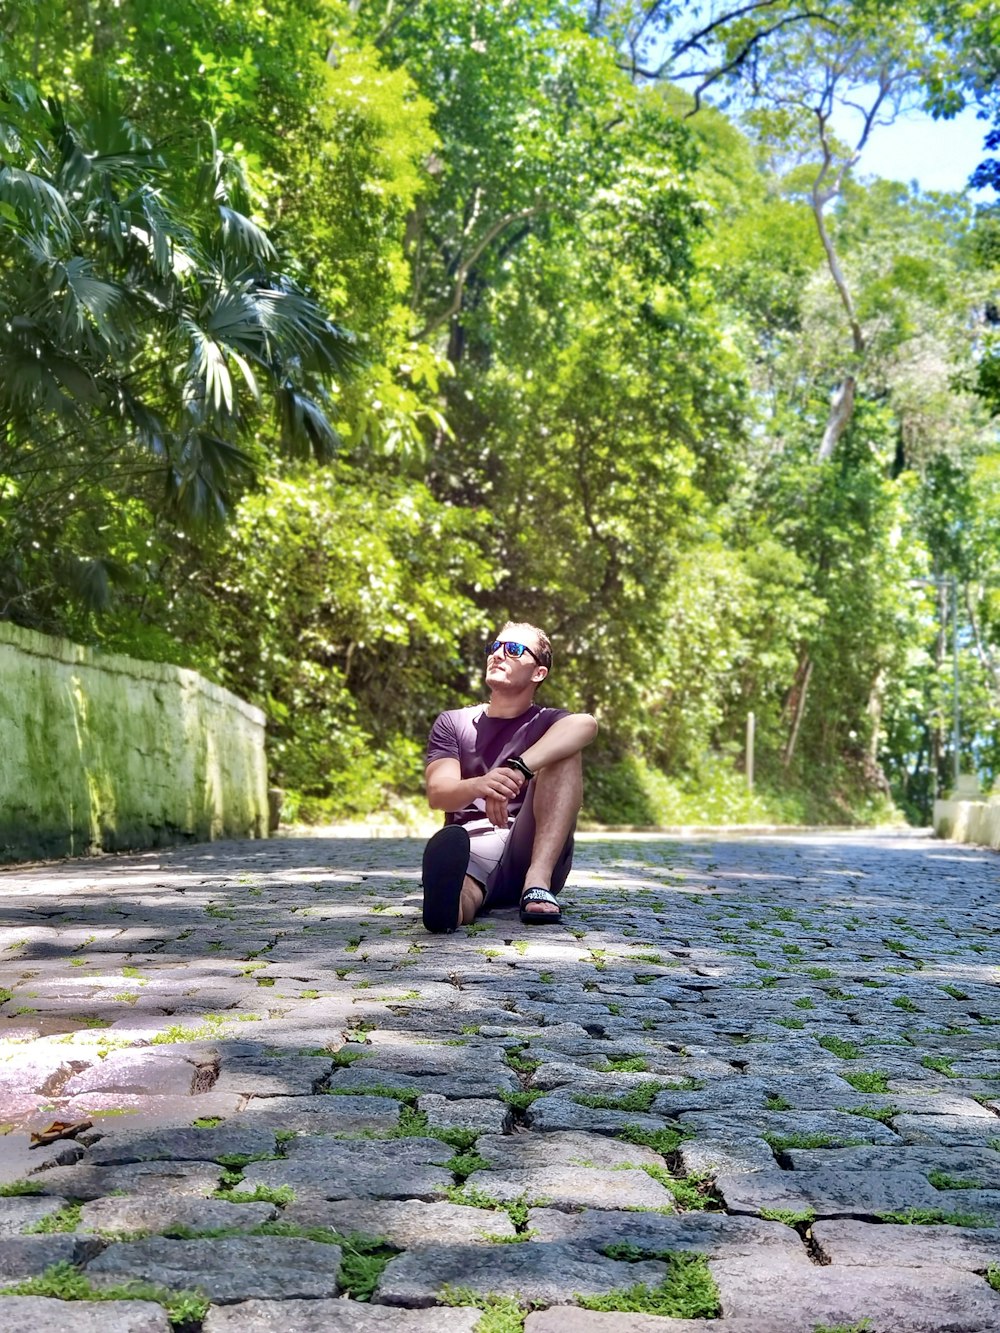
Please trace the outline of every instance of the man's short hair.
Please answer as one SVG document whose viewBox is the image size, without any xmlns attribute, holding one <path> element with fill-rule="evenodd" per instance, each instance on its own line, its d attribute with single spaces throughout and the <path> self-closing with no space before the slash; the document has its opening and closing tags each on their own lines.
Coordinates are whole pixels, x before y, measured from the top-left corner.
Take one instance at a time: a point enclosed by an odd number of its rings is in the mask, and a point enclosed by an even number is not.
<svg viewBox="0 0 1000 1333">
<path fill-rule="evenodd" d="M 504 630 L 514 626 L 530 630 L 538 640 L 540 664 L 545 666 L 550 673 L 552 666 L 552 652 L 551 643 L 544 631 L 528 622 L 507 620 L 501 628 L 500 634 L 501 638 Z"/>
</svg>

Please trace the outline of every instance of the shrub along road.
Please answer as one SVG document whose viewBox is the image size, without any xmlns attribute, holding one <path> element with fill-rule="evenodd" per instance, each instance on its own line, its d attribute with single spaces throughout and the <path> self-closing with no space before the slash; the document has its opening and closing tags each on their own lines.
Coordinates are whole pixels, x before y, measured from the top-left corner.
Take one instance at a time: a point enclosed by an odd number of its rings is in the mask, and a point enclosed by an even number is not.
<svg viewBox="0 0 1000 1333">
<path fill-rule="evenodd" d="M 981 1333 L 1000 1324 L 1000 857 L 915 836 L 836 835 L 757 839 L 582 838 L 561 927 L 524 927 L 508 912 L 439 938 L 420 927 L 417 840 L 290 838 L 17 868 L 0 874 L 0 1183 L 0 1328 L 104 1333 L 415 1330 L 568 1333 L 811 1333 L 822 1328 Z M 29 1148 L 29 1135 L 62 1126 L 70 1136 Z"/>
</svg>

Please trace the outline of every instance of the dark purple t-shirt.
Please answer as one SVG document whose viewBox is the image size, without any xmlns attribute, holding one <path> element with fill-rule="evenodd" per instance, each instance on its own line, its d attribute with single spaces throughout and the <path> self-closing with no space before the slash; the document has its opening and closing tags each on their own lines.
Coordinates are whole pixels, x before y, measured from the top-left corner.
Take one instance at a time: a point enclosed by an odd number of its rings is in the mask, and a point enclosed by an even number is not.
<svg viewBox="0 0 1000 1333">
<path fill-rule="evenodd" d="M 479 776 L 496 767 L 506 758 L 521 753 L 535 742 L 559 719 L 569 715 L 568 710 L 532 704 L 524 713 L 512 718 L 492 718 L 487 715 L 487 704 L 445 711 L 436 720 L 430 732 L 426 755 L 426 764 L 445 758 L 458 758 L 462 779 Z M 446 823 L 466 824 L 485 817 L 485 800 L 479 798 L 462 809 L 446 814 Z M 523 805 L 526 787 L 522 787 L 518 795 L 509 802 L 508 809 L 511 820 Z"/>
</svg>

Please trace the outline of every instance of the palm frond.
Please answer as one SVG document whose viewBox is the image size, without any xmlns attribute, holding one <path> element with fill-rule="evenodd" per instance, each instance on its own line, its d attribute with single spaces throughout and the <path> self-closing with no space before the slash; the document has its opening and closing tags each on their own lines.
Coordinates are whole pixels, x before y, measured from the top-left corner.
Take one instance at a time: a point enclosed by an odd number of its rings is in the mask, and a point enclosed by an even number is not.
<svg viewBox="0 0 1000 1333">
<path fill-rule="evenodd" d="M 346 377 L 353 373 L 365 363 L 355 336 L 327 319 L 314 301 L 289 283 L 280 287 L 259 288 L 255 295 L 262 325 L 283 352 L 298 356 L 305 367 Z"/>
<path fill-rule="evenodd" d="M 274 247 L 265 232 L 246 215 L 224 204 L 219 206 L 221 222 L 221 232 L 223 243 L 231 248 L 233 252 L 263 262 L 271 262 L 277 257 Z"/>
<path fill-rule="evenodd" d="M 234 398 L 232 379 L 222 350 L 210 334 L 199 326 L 194 319 L 186 318 L 181 323 L 189 335 L 190 353 L 185 370 L 184 399 L 188 410 L 197 412 L 206 406 L 213 413 L 233 414 Z"/>
<path fill-rule="evenodd" d="M 314 457 L 322 462 L 332 457 L 343 441 L 330 422 L 323 408 L 312 398 L 290 384 L 285 384 L 276 391 L 277 408 L 283 446 L 292 456 Z"/>
<path fill-rule="evenodd" d="M 92 262 L 76 255 L 64 267 L 67 299 L 71 298 L 71 308 L 67 307 L 67 314 L 75 316 L 78 325 L 82 327 L 87 316 L 91 318 L 101 336 L 110 344 L 125 345 L 128 330 L 119 323 L 116 328 L 110 318 L 123 303 L 124 293 L 117 285 L 98 278 Z"/>
<path fill-rule="evenodd" d="M 89 558 L 70 556 L 64 562 L 62 570 L 64 581 L 79 603 L 87 609 L 98 613 L 106 611 L 113 603 L 113 588 L 127 586 L 132 580 L 127 567 L 109 557 Z"/>
<path fill-rule="evenodd" d="M 234 486 L 245 484 L 253 478 L 255 471 L 254 461 L 250 455 L 233 443 L 205 432 L 196 432 L 187 437 L 166 476 L 166 493 L 168 502 L 180 519 L 193 528 L 203 527 L 224 519 L 232 507 Z"/>
<path fill-rule="evenodd" d="M 63 196 L 53 184 L 37 174 L 15 166 L 5 165 L 0 167 L 0 201 L 7 203 L 22 217 L 30 221 L 33 227 L 43 231 L 51 230 L 67 241 L 73 229 L 73 220 Z"/>
</svg>

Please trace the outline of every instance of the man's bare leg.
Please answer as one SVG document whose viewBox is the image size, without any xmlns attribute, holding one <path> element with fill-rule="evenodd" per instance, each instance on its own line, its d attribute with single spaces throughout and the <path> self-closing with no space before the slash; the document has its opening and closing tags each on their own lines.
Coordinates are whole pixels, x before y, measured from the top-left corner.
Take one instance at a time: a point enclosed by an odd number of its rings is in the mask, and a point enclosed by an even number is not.
<svg viewBox="0 0 1000 1333">
<path fill-rule="evenodd" d="M 550 889 L 554 869 L 574 828 L 582 802 L 582 755 L 576 753 L 539 771 L 534 779 L 533 808 L 535 828 L 531 862 L 525 876 L 524 887 Z M 549 904 L 538 903 L 529 905 L 528 912 L 542 914 L 556 914 L 559 909 Z"/>
</svg>

